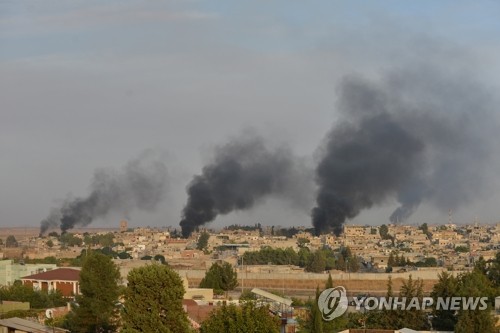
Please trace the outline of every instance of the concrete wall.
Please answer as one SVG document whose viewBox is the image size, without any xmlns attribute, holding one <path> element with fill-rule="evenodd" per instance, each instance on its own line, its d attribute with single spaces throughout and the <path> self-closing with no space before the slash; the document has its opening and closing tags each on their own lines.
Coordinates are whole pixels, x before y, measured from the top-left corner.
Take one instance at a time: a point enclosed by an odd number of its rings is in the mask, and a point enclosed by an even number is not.
<svg viewBox="0 0 500 333">
<path fill-rule="evenodd" d="M 0 314 L 2 314 L 15 310 L 29 310 L 30 308 L 30 303 L 28 302 L 21 302 L 7 301 L 3 301 L 0 305 Z"/>
<path fill-rule="evenodd" d="M 204 300 L 209 301 L 213 300 L 213 289 L 203 288 L 187 288 L 184 297 L 184 299 L 200 299 L 200 297 Z"/>
<path fill-rule="evenodd" d="M 413 279 L 419 278 L 425 280 L 438 280 L 438 274 L 439 274 L 446 269 L 431 269 L 427 270 L 421 270 L 397 273 L 348 273 L 336 271 L 332 271 L 331 275 L 333 280 L 372 280 L 387 281 L 390 275 L 394 279 L 400 278 L 407 280 L 411 274 Z M 324 280 L 328 279 L 328 273 L 319 273 L 297 272 L 291 271 L 275 272 L 272 270 L 265 272 L 258 273 L 246 272 L 243 270 L 243 275 L 245 279 L 277 279 L 314 280 Z M 203 278 L 205 275 L 205 270 L 177 270 L 177 271 L 181 277 L 185 277 L 189 279 L 194 278 Z M 238 270 L 238 278 L 241 279 L 242 275 L 242 271 Z M 455 275 L 459 273 L 450 272 Z"/>
</svg>

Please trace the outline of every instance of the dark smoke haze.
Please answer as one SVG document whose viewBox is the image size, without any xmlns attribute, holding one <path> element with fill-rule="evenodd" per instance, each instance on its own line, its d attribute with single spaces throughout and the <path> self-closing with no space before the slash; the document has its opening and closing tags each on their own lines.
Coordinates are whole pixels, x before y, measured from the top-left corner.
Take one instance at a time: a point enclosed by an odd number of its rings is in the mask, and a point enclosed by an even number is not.
<svg viewBox="0 0 500 333">
<path fill-rule="evenodd" d="M 304 179 L 305 172 L 301 162 L 293 156 L 292 152 L 287 147 L 280 147 L 273 149 L 268 148 L 263 139 L 255 136 L 243 136 L 223 146 L 216 148 L 213 161 L 204 167 L 201 174 L 194 177 L 187 188 L 188 198 L 187 203 L 183 210 L 181 225 L 182 233 L 185 237 L 189 236 L 197 227 L 214 220 L 220 214 L 227 214 L 234 211 L 250 209 L 269 195 L 284 197 L 299 205 L 304 196 L 300 191 L 309 191 L 307 183 Z"/>
<path fill-rule="evenodd" d="M 99 169 L 95 171 L 90 187 L 90 194 L 86 197 L 66 200 L 60 208 L 54 209 L 48 217 L 41 222 L 41 234 L 45 233 L 49 228 L 60 227 L 62 233 L 77 226 L 85 226 L 90 224 L 94 219 L 106 217 L 110 213 L 115 212 L 127 216 L 129 212 L 135 209 L 150 211 L 154 209 L 164 196 L 167 180 L 167 169 L 163 162 L 150 152 L 145 152 L 135 159 L 128 162 L 120 172 L 111 169 Z"/>
<path fill-rule="evenodd" d="M 312 211 L 312 222 L 317 232 L 332 231 L 339 234 L 345 221 L 358 215 L 363 210 L 395 199 L 401 204 L 390 217 L 390 221 L 395 223 L 405 221 L 424 201 L 446 211 L 477 199 L 479 195 L 484 194 L 491 165 L 492 144 L 496 122 L 491 100 L 483 88 L 468 76 L 424 66 L 415 71 L 403 70 L 386 75 L 382 80 L 375 82 L 356 77 L 346 78 L 340 86 L 338 108 L 340 117 L 327 136 L 321 151 L 321 159 L 316 170 L 316 181 L 319 187 L 316 200 L 316 206 Z"/>
</svg>

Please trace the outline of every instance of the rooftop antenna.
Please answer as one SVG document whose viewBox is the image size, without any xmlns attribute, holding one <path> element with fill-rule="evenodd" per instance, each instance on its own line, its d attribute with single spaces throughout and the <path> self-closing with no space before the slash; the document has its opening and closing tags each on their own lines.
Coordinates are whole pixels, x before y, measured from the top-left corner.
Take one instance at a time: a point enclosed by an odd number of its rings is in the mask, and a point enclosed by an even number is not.
<svg viewBox="0 0 500 333">
<path fill-rule="evenodd" d="M 452 223 L 452 209 L 449 209 L 449 224 L 451 227 Z"/>
</svg>

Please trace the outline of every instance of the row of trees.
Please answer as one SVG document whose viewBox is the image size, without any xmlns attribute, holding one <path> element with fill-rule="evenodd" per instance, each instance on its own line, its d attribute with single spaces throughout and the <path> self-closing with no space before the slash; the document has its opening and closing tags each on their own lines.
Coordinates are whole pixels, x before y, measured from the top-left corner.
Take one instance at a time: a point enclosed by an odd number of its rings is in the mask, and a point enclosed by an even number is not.
<svg viewBox="0 0 500 333">
<path fill-rule="evenodd" d="M 144 260 L 153 260 L 162 264 L 167 264 L 167 262 L 164 256 L 158 254 L 154 256 L 155 257 L 148 255 L 144 256 L 139 259 Z"/>
<path fill-rule="evenodd" d="M 433 257 L 429 257 L 424 259 L 423 261 L 418 262 L 414 262 L 410 261 L 407 257 L 406 259 L 402 253 L 400 257 L 397 253 L 395 253 L 391 252 L 389 256 L 387 264 L 389 267 L 402 266 L 406 266 L 429 267 L 437 267 L 438 265 L 437 259 Z"/>
<path fill-rule="evenodd" d="M 221 294 L 226 293 L 231 290 L 235 289 L 238 284 L 237 274 L 233 268 L 229 263 L 225 262 L 221 263 L 215 262 L 206 273 L 204 278 L 200 281 L 200 288 L 209 288 L 214 289 L 214 294 Z"/>
<path fill-rule="evenodd" d="M 208 232 L 204 231 L 203 231 L 198 238 L 197 247 L 196 247 L 198 250 L 207 251 L 208 245 L 208 241 L 210 237 L 210 235 Z"/>
<path fill-rule="evenodd" d="M 51 232 L 47 236 L 54 237 L 64 246 L 70 246 L 68 247 L 87 245 L 95 246 L 99 245 L 103 247 L 110 247 L 114 246 L 114 233 L 99 234 L 91 235 L 87 232 L 83 234 L 83 239 L 74 235 L 74 234 L 67 232 L 60 234 L 60 235 L 56 232 Z M 55 244 L 49 239 L 46 244 L 51 247 Z"/>
<path fill-rule="evenodd" d="M 267 264 L 282 265 L 287 265 L 287 264 L 299 266 L 310 272 L 322 272 L 326 270 L 334 269 L 352 272 L 357 272 L 360 268 L 359 260 L 352 252 L 349 247 L 343 248 L 337 253 L 328 248 L 320 249 L 316 251 L 311 251 L 306 247 L 301 247 L 298 252 L 291 248 L 282 249 L 278 248 L 265 247 L 258 251 L 248 251 L 243 254 L 243 263 L 249 265 L 263 265 Z"/>
<path fill-rule="evenodd" d="M 180 276 L 167 265 L 153 264 L 133 269 L 128 275 L 128 287 L 120 287 L 120 274 L 118 268 L 112 261 L 110 257 L 98 252 L 91 252 L 84 260 L 80 276 L 81 295 L 76 298 L 77 305 L 58 325 L 77 333 L 104 332 L 115 332 L 120 326 L 121 332 L 128 333 L 150 332 L 171 333 L 189 333 L 193 332 L 186 313 L 183 309 L 182 301 L 185 291 Z M 200 331 L 204 333 L 235 332 L 252 332 L 279 333 L 279 320 L 270 314 L 267 307 L 257 307 L 254 303 L 249 302 L 240 307 L 233 305 L 224 305 L 216 309 L 202 325 Z M 209 270 L 202 284 L 217 283 L 222 290 L 232 290 L 237 284 L 237 276 L 230 264 L 215 263 Z M 125 299 L 123 305 L 119 301 L 120 295 Z"/>
<path fill-rule="evenodd" d="M 182 307 L 182 299 L 185 291 L 181 279 L 178 274 L 167 265 L 153 264 L 133 269 L 128 276 L 128 284 L 126 288 L 120 287 L 121 277 L 118 267 L 113 263 L 111 257 L 98 252 L 91 252 L 85 257 L 80 276 L 80 286 L 81 294 L 76 299 L 77 306 L 58 324 L 63 327 L 77 333 L 104 332 L 115 332 L 119 326 L 122 332 L 169 332 L 191 332 L 188 318 Z M 125 300 L 122 305 L 118 300 L 123 294 Z"/>
</svg>

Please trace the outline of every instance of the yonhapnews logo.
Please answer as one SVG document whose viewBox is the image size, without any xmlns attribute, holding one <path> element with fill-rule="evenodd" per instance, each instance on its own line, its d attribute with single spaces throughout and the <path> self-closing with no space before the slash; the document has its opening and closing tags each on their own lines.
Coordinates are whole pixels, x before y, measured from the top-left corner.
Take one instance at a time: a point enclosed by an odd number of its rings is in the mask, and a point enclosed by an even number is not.
<svg viewBox="0 0 500 333">
<path fill-rule="evenodd" d="M 345 288 L 341 286 L 333 288 L 329 288 L 325 290 L 319 295 L 318 302 L 318 306 L 321 312 L 323 320 L 330 321 L 344 314 L 348 307 L 348 303 L 347 294 Z"/>
<path fill-rule="evenodd" d="M 460 310 L 487 310 L 489 297 L 438 297 L 436 300 L 431 297 L 414 297 L 410 298 L 404 297 L 368 297 L 353 297 L 351 304 L 357 311 L 386 310 L 404 310 L 408 311 L 415 310 L 424 310 L 434 305 L 437 310 L 449 310 L 453 311 Z M 330 321 L 342 315 L 346 312 L 349 305 L 345 288 L 341 286 L 333 288 L 329 288 L 325 290 L 320 294 L 317 302 L 318 307 L 322 314 L 322 318 L 326 321 Z"/>
</svg>

